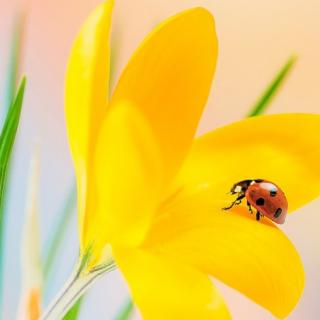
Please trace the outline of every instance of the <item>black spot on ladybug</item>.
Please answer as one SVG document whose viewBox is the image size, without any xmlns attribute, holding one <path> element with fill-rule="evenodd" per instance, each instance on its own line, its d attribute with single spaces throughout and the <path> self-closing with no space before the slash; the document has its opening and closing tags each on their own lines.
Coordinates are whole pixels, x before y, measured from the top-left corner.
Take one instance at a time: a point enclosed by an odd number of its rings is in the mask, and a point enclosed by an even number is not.
<svg viewBox="0 0 320 320">
<path fill-rule="evenodd" d="M 270 196 L 273 197 L 275 197 L 277 193 L 277 191 L 275 190 L 271 190 L 270 192 Z"/>
<path fill-rule="evenodd" d="M 274 216 L 276 218 L 277 218 L 281 215 L 282 211 L 282 209 L 280 208 L 278 208 L 275 213 Z"/>
<path fill-rule="evenodd" d="M 256 205 L 261 206 L 263 206 L 265 202 L 266 201 L 262 198 L 258 198 L 256 201 Z"/>
<path fill-rule="evenodd" d="M 263 179 L 256 179 L 254 180 L 256 183 L 260 183 L 264 181 Z"/>
</svg>

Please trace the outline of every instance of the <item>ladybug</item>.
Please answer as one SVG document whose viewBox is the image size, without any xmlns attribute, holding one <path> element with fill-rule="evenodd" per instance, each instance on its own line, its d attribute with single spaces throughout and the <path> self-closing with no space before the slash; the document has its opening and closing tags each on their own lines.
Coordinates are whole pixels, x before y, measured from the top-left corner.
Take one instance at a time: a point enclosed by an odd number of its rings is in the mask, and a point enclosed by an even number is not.
<svg viewBox="0 0 320 320">
<path fill-rule="evenodd" d="M 231 209 L 235 205 L 239 205 L 245 197 L 247 201 L 247 205 L 249 209 L 250 213 L 253 213 L 252 206 L 257 210 L 256 215 L 256 220 L 260 220 L 261 217 L 265 216 L 273 221 L 278 224 L 284 224 L 288 208 L 288 203 L 286 197 L 284 193 L 277 185 L 272 182 L 266 180 L 260 179 L 255 179 L 253 180 L 244 180 L 237 183 L 230 189 L 230 194 L 236 194 L 237 198 L 232 202 L 230 206 L 223 208 L 223 210 L 227 210 Z"/>
</svg>

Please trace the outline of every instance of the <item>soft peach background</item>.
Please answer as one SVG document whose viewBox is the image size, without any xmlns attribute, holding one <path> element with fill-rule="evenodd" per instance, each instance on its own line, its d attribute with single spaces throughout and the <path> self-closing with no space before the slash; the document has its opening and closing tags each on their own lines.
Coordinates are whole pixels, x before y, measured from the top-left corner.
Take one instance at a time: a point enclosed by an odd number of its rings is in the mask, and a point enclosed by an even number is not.
<svg viewBox="0 0 320 320">
<path fill-rule="evenodd" d="M 218 0 L 117 0 L 114 21 L 114 43 L 117 52 L 116 77 L 141 39 L 159 21 L 183 9 L 195 6 L 205 6 L 215 15 L 220 47 L 218 67 L 210 99 L 199 129 L 202 132 L 243 117 L 277 70 L 291 53 L 296 53 L 300 58 L 288 81 L 269 109 L 268 113 L 291 112 L 319 112 L 320 94 L 319 86 L 320 80 L 320 1 L 284 0 L 280 1 Z M 99 1 L 95 0 L 78 1 L 74 0 L 50 0 L 10 1 L 0 0 L 0 100 L 4 97 L 4 74 L 7 69 L 8 43 L 14 15 L 20 10 L 26 10 L 28 19 L 23 70 L 28 76 L 27 93 L 14 161 L 9 207 L 7 241 L 4 319 L 12 319 L 15 312 L 19 286 L 19 245 L 21 228 L 23 223 L 23 211 L 29 155 L 34 139 L 41 139 L 42 174 L 41 189 L 41 222 L 44 240 L 48 236 L 57 211 L 72 181 L 72 166 L 69 154 L 64 124 L 63 105 L 63 85 L 64 71 L 69 49 L 76 31 L 88 13 Z M 318 319 L 320 311 L 319 299 L 320 285 L 320 257 L 319 214 L 320 202 L 317 201 L 290 217 L 284 228 L 301 254 L 305 266 L 307 281 L 304 296 L 295 310 L 288 319 Z M 127 295 L 125 286 L 118 273 L 113 273 L 92 288 L 82 312 L 81 319 L 111 319 Z M 271 315 L 234 291 L 221 285 L 222 290 L 235 319 L 272 319 Z M 54 294 L 70 271 L 76 252 L 77 241 L 75 222 L 74 227 L 68 236 L 50 295 Z"/>
</svg>

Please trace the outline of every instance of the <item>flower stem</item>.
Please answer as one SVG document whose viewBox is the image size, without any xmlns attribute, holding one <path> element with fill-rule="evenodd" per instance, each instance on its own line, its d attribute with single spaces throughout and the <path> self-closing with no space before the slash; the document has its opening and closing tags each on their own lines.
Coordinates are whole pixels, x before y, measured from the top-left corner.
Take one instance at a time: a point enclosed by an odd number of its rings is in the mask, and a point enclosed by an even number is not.
<svg viewBox="0 0 320 320">
<path fill-rule="evenodd" d="M 93 284 L 95 280 L 102 276 L 104 273 L 112 271 L 116 268 L 114 261 L 112 261 L 107 264 L 102 265 L 93 269 L 89 271 L 84 272 L 81 264 L 77 267 L 75 271 L 70 278 L 66 283 L 64 287 L 59 293 L 43 314 L 40 320 L 54 320 L 61 319 L 68 311 L 82 294 Z"/>
</svg>

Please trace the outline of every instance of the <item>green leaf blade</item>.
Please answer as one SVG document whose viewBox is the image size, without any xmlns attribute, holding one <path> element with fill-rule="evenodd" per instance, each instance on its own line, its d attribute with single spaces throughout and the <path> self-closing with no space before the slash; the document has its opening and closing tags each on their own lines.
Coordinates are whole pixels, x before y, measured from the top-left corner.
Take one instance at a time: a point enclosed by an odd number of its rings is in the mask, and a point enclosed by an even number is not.
<svg viewBox="0 0 320 320">
<path fill-rule="evenodd" d="M 73 306 L 63 318 L 63 320 L 74 320 L 78 319 L 78 318 L 80 311 L 81 305 L 82 307 L 83 298 L 81 298 L 77 300 L 77 301 Z"/>
<path fill-rule="evenodd" d="M 121 308 L 121 309 L 115 318 L 115 320 L 128 320 L 130 317 L 132 313 L 134 306 L 132 301 L 131 298 L 128 298 L 128 299 L 125 303 Z"/>
<path fill-rule="evenodd" d="M 17 89 L 17 80 L 19 73 L 21 56 L 22 56 L 23 37 L 25 22 L 25 13 L 20 13 L 16 18 L 14 24 L 11 38 L 11 42 L 9 54 L 8 69 L 7 74 L 6 89 L 5 106 L 4 110 L 8 110 L 14 98 L 16 87 Z"/>
<path fill-rule="evenodd" d="M 4 222 L 5 212 L 4 208 L 5 200 L 5 195 L 7 178 L 10 156 L 12 152 L 14 142 L 20 119 L 25 89 L 26 82 L 26 78 L 23 78 L 20 85 L 16 96 L 7 113 L 6 117 L 0 137 L 0 306 L 2 305 L 3 285 L 3 278 L 4 280 L 3 271 L 3 258 L 4 246 L 3 248 L 4 240 Z"/>
<path fill-rule="evenodd" d="M 274 78 L 271 82 L 267 87 L 261 96 L 254 105 L 250 111 L 247 115 L 247 117 L 251 117 L 259 115 L 263 113 L 269 105 L 272 100 L 275 96 L 278 91 L 294 65 L 297 59 L 297 57 L 293 55 L 286 62 L 278 72 Z"/>
<path fill-rule="evenodd" d="M 25 76 L 21 82 L 15 99 L 8 111 L 6 118 L 0 137 L 0 169 L 6 168 L 9 161 L 9 157 L 11 153 L 17 130 L 20 118 L 20 117 L 24 95 L 26 80 Z M 4 180 L 2 176 L 0 176 L 0 183 Z"/>
<path fill-rule="evenodd" d="M 22 107 L 25 88 L 26 80 L 24 77 L 19 87 L 18 92 L 14 101 L 9 109 L 2 131 L 0 137 L 0 207 L 2 207 L 3 203 L 4 188 L 6 179 L 7 169 L 15 138 L 20 118 L 21 111 Z M 0 229 L 2 226 L 3 214 L 1 211 L 0 218 Z M 0 234 L 2 237 L 2 231 Z"/>
</svg>

